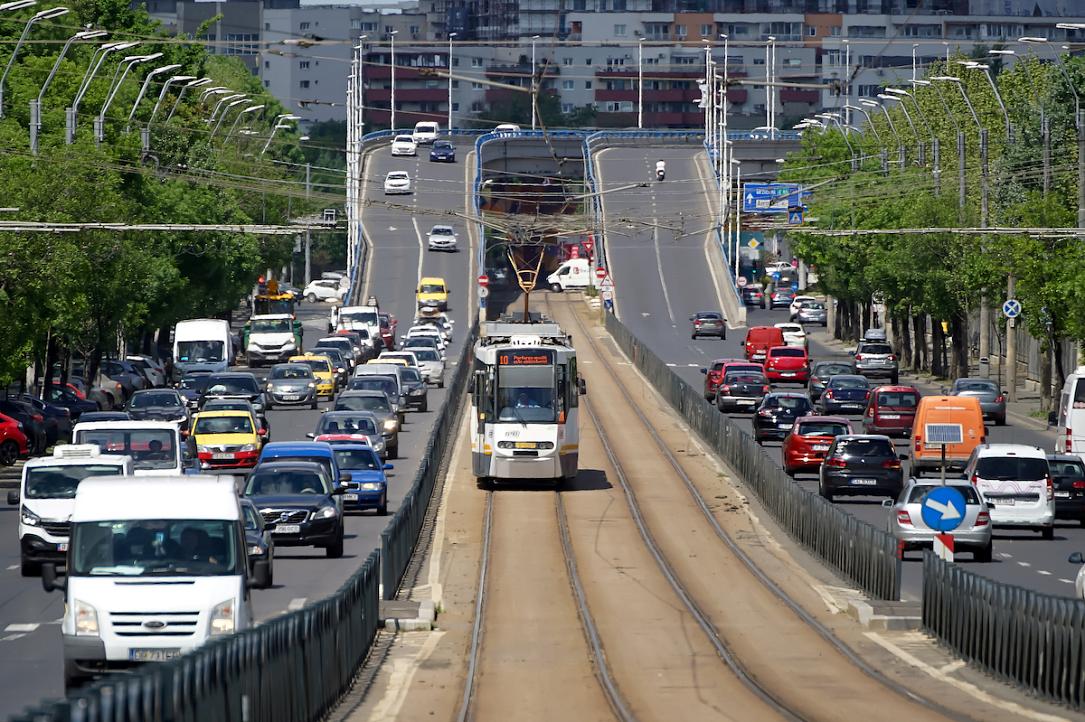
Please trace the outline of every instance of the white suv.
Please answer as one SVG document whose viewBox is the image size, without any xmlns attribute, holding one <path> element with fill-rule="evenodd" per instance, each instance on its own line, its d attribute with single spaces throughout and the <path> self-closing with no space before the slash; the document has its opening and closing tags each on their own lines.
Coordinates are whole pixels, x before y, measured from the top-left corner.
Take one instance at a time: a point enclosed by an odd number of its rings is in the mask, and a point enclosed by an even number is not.
<svg viewBox="0 0 1085 722">
<path fill-rule="evenodd" d="M 1055 506 L 1053 483 L 1045 451 L 1037 447 L 1015 444 L 987 444 L 976 448 L 967 462 L 964 473 L 989 504 L 992 524 L 996 527 L 1026 528 L 1041 531 L 1044 539 L 1052 539 L 1054 532 Z"/>
</svg>

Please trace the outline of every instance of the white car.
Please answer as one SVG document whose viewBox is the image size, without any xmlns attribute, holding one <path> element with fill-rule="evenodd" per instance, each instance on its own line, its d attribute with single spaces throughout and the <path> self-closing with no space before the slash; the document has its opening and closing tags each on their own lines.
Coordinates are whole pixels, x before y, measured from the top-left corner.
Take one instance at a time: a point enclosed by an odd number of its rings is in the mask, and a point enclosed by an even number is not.
<svg viewBox="0 0 1085 722">
<path fill-rule="evenodd" d="M 411 339 L 418 338 L 424 338 L 431 339 L 436 342 L 438 350 L 443 354 L 447 347 L 447 343 L 445 339 L 437 329 L 433 327 L 413 327 L 401 341 L 405 346 Z"/>
<path fill-rule="evenodd" d="M 420 121 L 415 125 L 412 137 L 416 144 L 421 145 L 426 145 L 431 144 L 437 139 L 439 132 L 439 123 L 428 121 Z"/>
<path fill-rule="evenodd" d="M 434 316 L 416 316 L 412 328 L 419 327 L 433 328 L 437 330 L 446 343 L 450 343 L 453 336 L 453 320 L 448 318 L 447 314 L 440 313 Z"/>
<path fill-rule="evenodd" d="M 454 229 L 448 225 L 434 225 L 428 235 L 428 249 L 432 251 L 449 251 L 453 252 L 457 251 L 458 239 Z"/>
<path fill-rule="evenodd" d="M 387 174 L 384 183 L 384 194 L 410 194 L 413 192 L 411 180 L 409 174 L 405 171 L 392 171 Z"/>
<path fill-rule="evenodd" d="M 797 316 L 798 312 L 803 303 L 809 301 L 814 301 L 818 300 L 814 297 L 806 295 L 796 295 L 791 304 L 790 303 L 789 312 L 790 317 L 793 321 Z"/>
<path fill-rule="evenodd" d="M 498 124 L 494 129 L 494 133 L 518 133 L 522 130 L 519 125 L 510 123 Z"/>
<path fill-rule="evenodd" d="M 391 145 L 391 152 L 392 156 L 417 156 L 417 144 L 414 138 L 410 135 L 397 135 L 394 139 Z"/>
<path fill-rule="evenodd" d="M 804 347 L 808 344 L 807 336 L 802 325 L 797 323 L 777 323 L 774 327 L 780 328 L 783 334 L 785 345 L 789 346 Z"/>
<path fill-rule="evenodd" d="M 780 261 L 766 264 L 765 269 L 765 273 L 770 275 L 774 272 L 789 272 L 794 270 L 791 263 L 787 261 Z"/>
<path fill-rule="evenodd" d="M 312 303 L 323 301 L 339 301 L 341 300 L 345 290 L 340 280 L 332 279 L 319 279 L 313 281 L 306 286 L 302 293 L 306 300 Z"/>
</svg>

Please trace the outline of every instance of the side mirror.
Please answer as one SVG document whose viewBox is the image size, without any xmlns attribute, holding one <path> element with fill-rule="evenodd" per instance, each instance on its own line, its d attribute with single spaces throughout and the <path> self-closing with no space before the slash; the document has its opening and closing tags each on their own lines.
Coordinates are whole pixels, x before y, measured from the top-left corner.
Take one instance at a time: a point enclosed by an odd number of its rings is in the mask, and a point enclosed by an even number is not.
<svg viewBox="0 0 1085 722">
<path fill-rule="evenodd" d="M 352 481 L 352 474 L 349 472 L 342 472 L 339 478 L 339 484 L 344 485 Z"/>
<path fill-rule="evenodd" d="M 986 508 L 990 510 L 995 509 L 996 507 L 995 503 L 990 502 L 986 502 Z"/>
<path fill-rule="evenodd" d="M 266 560 L 260 560 L 253 563 L 253 568 L 247 584 L 248 588 L 265 589 L 271 587 L 271 571 L 270 562 Z"/>
<path fill-rule="evenodd" d="M 316 433 L 310 432 L 305 434 L 306 438 L 313 439 L 316 437 Z"/>
<path fill-rule="evenodd" d="M 1080 552 L 1074 552 L 1068 557 L 1068 562 L 1074 564 L 1081 564 L 1085 563 L 1085 556 Z M 44 566 L 42 571 L 44 572 Z M 43 580 L 44 578 L 44 573 L 43 574 Z"/>
<path fill-rule="evenodd" d="M 391 470 L 394 469 L 394 465 L 390 463 L 384 463 L 383 465 L 383 469 L 387 471 L 387 470 Z"/>
<path fill-rule="evenodd" d="M 586 384 L 586 380 L 582 378 L 578 378 L 578 395 L 586 395 L 587 391 Z"/>
<path fill-rule="evenodd" d="M 52 562 L 46 562 L 42 564 L 41 573 L 41 580 L 43 589 L 47 592 L 58 591 L 62 591 L 66 589 L 66 579 L 58 575 L 56 564 Z"/>
<path fill-rule="evenodd" d="M 267 430 L 265 427 L 261 427 L 257 429 L 257 434 L 262 437 L 266 437 L 267 435 Z"/>
<path fill-rule="evenodd" d="M 886 508 L 890 508 L 894 505 L 894 501 L 890 499 L 887 499 L 882 501 L 882 507 Z"/>
<path fill-rule="evenodd" d="M 8 492 L 7 501 L 9 505 L 18 505 L 20 501 L 20 498 L 18 490 L 12 490 Z"/>
<path fill-rule="evenodd" d="M 707 368 L 706 368 L 703 367 L 698 370 L 704 375 L 707 375 Z"/>
<path fill-rule="evenodd" d="M 182 459 L 187 462 L 193 461 L 197 458 L 195 454 L 192 449 L 186 446 L 182 451 Z"/>
<path fill-rule="evenodd" d="M 1000 393 L 1005 396 L 1006 395 L 1009 393 L 1004 389 L 1002 389 Z"/>
</svg>

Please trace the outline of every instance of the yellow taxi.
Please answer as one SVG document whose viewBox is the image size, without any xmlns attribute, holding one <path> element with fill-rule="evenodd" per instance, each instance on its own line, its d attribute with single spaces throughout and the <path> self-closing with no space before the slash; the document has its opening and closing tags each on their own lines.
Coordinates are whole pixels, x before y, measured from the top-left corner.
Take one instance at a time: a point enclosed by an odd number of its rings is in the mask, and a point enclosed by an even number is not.
<svg viewBox="0 0 1085 722">
<path fill-rule="evenodd" d="M 256 465 L 261 445 L 257 427 L 250 412 L 240 410 L 214 410 L 199 413 L 193 418 L 191 426 L 191 436 L 196 446 L 198 461 L 201 469 L 250 468 Z"/>
<path fill-rule="evenodd" d="M 336 385 L 336 369 L 328 356 L 310 353 L 294 356 L 289 359 L 289 363 L 299 363 L 307 365 L 311 368 L 316 381 L 316 391 L 318 396 L 325 396 L 329 398 L 334 396 Z"/>
<path fill-rule="evenodd" d="M 391 357 L 383 357 L 367 361 L 367 365 L 382 365 L 389 364 L 407 367 L 409 366 L 409 362 L 405 358 Z"/>
<path fill-rule="evenodd" d="M 440 311 L 447 311 L 448 305 L 449 289 L 444 279 L 439 277 L 422 277 L 419 282 L 416 293 L 417 305 L 419 309 L 436 309 Z"/>
</svg>

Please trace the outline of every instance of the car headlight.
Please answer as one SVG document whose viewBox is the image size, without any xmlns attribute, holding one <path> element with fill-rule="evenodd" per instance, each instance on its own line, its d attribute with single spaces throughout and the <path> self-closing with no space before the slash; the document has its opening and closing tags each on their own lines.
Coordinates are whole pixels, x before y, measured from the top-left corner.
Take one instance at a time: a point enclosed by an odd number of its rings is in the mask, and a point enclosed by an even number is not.
<svg viewBox="0 0 1085 722">
<path fill-rule="evenodd" d="M 333 506 L 321 506 L 314 514 L 314 518 L 319 519 L 327 519 L 336 517 L 338 513 L 337 509 Z"/>
<path fill-rule="evenodd" d="M 285 350 L 295 350 L 296 348 L 296 344 L 292 342 L 287 342 L 282 348 Z"/>
<path fill-rule="evenodd" d="M 381 487 L 380 483 L 372 482 L 361 483 L 361 489 L 366 490 L 379 490 Z"/>
<path fill-rule="evenodd" d="M 412 395 L 417 395 L 415 396 L 421 395 L 424 393 L 424 389 L 418 388 L 416 389 L 412 389 L 409 393 Z"/>
<path fill-rule="evenodd" d="M 262 556 L 264 553 L 263 549 L 258 545 L 251 545 L 248 550 L 248 554 L 251 556 Z"/>
<path fill-rule="evenodd" d="M 383 429 L 388 432 L 395 431 L 398 425 L 398 421 L 394 419 L 388 419 L 383 422 Z"/>
<path fill-rule="evenodd" d="M 311 382 L 306 386 L 311 389 L 316 387 L 316 383 L 315 382 Z"/>
<path fill-rule="evenodd" d="M 266 388 L 267 393 L 271 393 L 275 390 L 272 384 L 268 384 Z"/>
<path fill-rule="evenodd" d="M 21 511 L 21 521 L 24 525 L 31 526 L 38 526 L 42 519 L 35 513 L 24 506 Z"/>
<path fill-rule="evenodd" d="M 73 611 L 75 623 L 75 632 L 76 636 L 98 636 L 99 632 L 98 619 L 96 609 L 91 605 L 77 599 L 73 601 Z"/>
<path fill-rule="evenodd" d="M 251 452 L 256 451 L 256 444 L 244 444 L 238 448 L 238 452 Z"/>
<path fill-rule="evenodd" d="M 197 453 L 212 453 L 212 448 L 208 446 L 202 445 L 197 445 Z"/>
<path fill-rule="evenodd" d="M 235 604 L 233 599 L 228 599 L 216 605 L 211 611 L 209 624 L 211 636 L 215 636 L 234 633 L 235 627 Z"/>
</svg>

